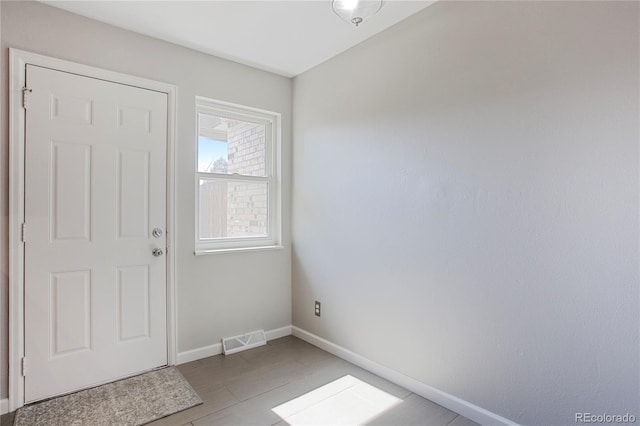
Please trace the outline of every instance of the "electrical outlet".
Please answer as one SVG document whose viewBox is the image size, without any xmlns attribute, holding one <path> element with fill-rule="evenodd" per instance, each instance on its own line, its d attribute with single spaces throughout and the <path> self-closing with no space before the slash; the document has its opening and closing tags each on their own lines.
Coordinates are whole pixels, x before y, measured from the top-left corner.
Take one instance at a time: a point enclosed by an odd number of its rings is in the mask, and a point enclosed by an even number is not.
<svg viewBox="0 0 640 426">
<path fill-rule="evenodd" d="M 319 317 L 321 316 L 321 303 L 319 301 L 315 301 L 315 315 Z"/>
</svg>

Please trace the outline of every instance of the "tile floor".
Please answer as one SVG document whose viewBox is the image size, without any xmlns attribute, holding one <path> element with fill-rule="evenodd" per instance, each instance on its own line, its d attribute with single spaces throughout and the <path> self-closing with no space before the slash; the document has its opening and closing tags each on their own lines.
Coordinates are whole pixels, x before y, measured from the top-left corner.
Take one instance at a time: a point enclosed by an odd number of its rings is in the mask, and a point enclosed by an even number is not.
<svg viewBox="0 0 640 426">
<path fill-rule="evenodd" d="M 293 336 L 270 341 L 267 345 L 228 356 L 219 355 L 180 365 L 179 369 L 203 400 L 203 404 L 151 423 L 150 426 L 279 425 L 288 424 L 271 410 L 276 407 L 345 376 L 349 375 L 397 398 L 402 401 L 380 414 L 367 420 L 366 424 L 395 426 L 412 425 L 441 426 L 470 426 L 476 423 L 387 381 L 354 365 L 332 355 Z M 13 425 L 13 414 L 6 414 L 1 417 L 1 426 Z"/>
</svg>

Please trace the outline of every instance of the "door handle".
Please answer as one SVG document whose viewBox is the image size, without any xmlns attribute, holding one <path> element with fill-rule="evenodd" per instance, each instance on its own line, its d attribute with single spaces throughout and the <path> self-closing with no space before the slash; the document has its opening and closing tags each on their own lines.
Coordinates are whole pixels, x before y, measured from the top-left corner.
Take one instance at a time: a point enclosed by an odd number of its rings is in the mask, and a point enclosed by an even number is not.
<svg viewBox="0 0 640 426">
<path fill-rule="evenodd" d="M 153 256 L 158 257 L 163 255 L 163 250 L 160 248 L 154 248 L 152 251 Z"/>
</svg>

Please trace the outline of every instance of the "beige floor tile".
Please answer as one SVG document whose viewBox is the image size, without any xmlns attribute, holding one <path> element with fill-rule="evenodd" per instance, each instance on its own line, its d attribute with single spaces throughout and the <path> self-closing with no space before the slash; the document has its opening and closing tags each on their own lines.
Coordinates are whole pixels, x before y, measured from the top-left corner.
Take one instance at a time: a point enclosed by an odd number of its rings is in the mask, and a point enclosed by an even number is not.
<svg viewBox="0 0 640 426">
<path fill-rule="evenodd" d="M 445 426 L 451 422 L 457 415 L 457 414 L 443 407 L 412 393 L 400 403 L 367 424 L 372 425 L 377 425 L 379 426 L 388 425 L 392 426 L 399 425 L 409 426 L 413 425 L 436 426 Z"/>
<path fill-rule="evenodd" d="M 15 412 L 6 414 L 0 416 L 0 426 L 12 426 L 14 422 Z"/>
<path fill-rule="evenodd" d="M 223 387 L 209 392 L 197 392 L 203 401 L 203 404 L 197 406 L 153 422 L 148 426 L 179 426 L 184 424 L 201 418 L 230 406 L 236 404 L 240 401 L 224 387 Z"/>
<path fill-rule="evenodd" d="M 480 426 L 479 424 L 467 418 L 460 415 L 458 415 L 452 422 L 447 425 L 448 426 Z"/>
<path fill-rule="evenodd" d="M 285 422 L 271 410 L 276 407 L 345 376 L 350 375 L 403 401 L 368 423 L 374 425 L 476 426 L 473 422 L 375 375 L 295 337 L 287 336 L 269 342 L 264 346 L 227 356 L 217 355 L 177 366 L 180 371 L 203 400 L 203 404 L 154 422 L 150 426 L 271 425 L 285 426 Z M 11 426 L 13 422 L 13 413 L 1 417 L 2 426 Z"/>
</svg>

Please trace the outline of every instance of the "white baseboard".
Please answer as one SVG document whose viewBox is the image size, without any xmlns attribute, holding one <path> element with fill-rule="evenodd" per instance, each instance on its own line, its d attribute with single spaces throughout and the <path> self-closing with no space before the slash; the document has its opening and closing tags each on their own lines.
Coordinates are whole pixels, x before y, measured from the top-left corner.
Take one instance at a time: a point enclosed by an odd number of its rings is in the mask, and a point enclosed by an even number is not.
<svg viewBox="0 0 640 426">
<path fill-rule="evenodd" d="M 178 365 L 204 358 L 217 355 L 222 353 L 222 343 L 217 343 L 212 345 L 178 353 L 177 358 L 177 365 Z M 265 334 L 267 341 L 293 334 L 292 333 L 292 326 L 286 326 L 276 329 L 265 331 Z"/>
<path fill-rule="evenodd" d="M 176 363 L 178 365 L 186 363 L 208 357 L 220 354 L 222 353 L 222 343 L 216 343 L 208 346 L 182 352 L 178 352 Z"/>
<path fill-rule="evenodd" d="M 9 406 L 8 399 L 1 399 L 0 402 L 0 416 L 9 412 L 8 408 Z"/>
<path fill-rule="evenodd" d="M 279 338 L 287 336 L 292 334 L 292 326 L 290 325 L 288 326 L 283 327 L 276 329 L 270 330 L 265 332 L 266 337 L 267 341 L 273 340 Z"/>
<path fill-rule="evenodd" d="M 517 426 L 517 423 L 489 411 L 466 401 L 437 389 L 394 370 L 379 364 L 349 350 L 293 325 L 292 330 L 293 335 L 305 341 L 373 373 L 410 391 L 440 405 L 476 422 L 482 425 L 494 425 Z"/>
</svg>

